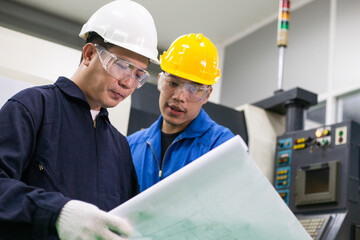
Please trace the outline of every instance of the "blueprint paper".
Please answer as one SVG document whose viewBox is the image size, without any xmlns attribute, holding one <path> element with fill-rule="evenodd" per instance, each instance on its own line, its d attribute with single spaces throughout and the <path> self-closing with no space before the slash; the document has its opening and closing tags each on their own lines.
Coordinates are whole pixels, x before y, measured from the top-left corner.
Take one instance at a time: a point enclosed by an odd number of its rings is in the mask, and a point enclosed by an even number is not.
<svg viewBox="0 0 360 240">
<path fill-rule="evenodd" d="M 236 136 L 181 169 L 113 210 L 110 212 L 126 219 L 133 225 L 135 231 L 131 239 L 146 240 L 199 240 L 209 240 L 213 239 L 228 240 L 306 240 L 312 239 L 247 152 L 243 146 L 242 139 Z"/>
</svg>

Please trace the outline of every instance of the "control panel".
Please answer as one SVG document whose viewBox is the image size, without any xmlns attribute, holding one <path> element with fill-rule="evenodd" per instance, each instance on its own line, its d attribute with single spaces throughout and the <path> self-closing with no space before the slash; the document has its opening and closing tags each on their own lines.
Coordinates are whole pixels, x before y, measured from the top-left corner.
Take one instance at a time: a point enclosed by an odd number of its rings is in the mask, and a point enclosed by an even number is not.
<svg viewBox="0 0 360 240">
<path fill-rule="evenodd" d="M 308 130 L 292 131 L 277 137 L 275 157 L 274 187 L 284 201 L 299 220 L 312 238 L 318 240 L 354 240 L 354 229 L 360 226 L 360 180 L 360 123 L 351 121 L 316 128 Z"/>
<path fill-rule="evenodd" d="M 305 188 L 306 180 L 309 186 L 311 179 L 315 182 L 322 181 L 322 179 L 317 179 L 317 176 L 329 177 L 325 174 L 334 174 L 334 181 L 336 180 L 338 163 L 335 158 L 333 164 L 324 163 L 324 166 L 320 165 L 317 167 L 319 163 L 331 160 L 332 155 L 331 152 L 336 146 L 346 145 L 348 134 L 348 125 L 342 125 L 340 126 L 326 126 L 306 131 L 295 132 L 291 134 L 285 135 L 277 138 L 277 144 L 275 164 L 275 175 L 274 184 L 277 191 L 286 203 L 295 202 L 293 198 L 290 202 L 290 196 L 295 190 L 296 185 L 302 184 L 304 185 L 297 188 Z M 324 185 L 325 189 L 319 189 L 319 191 L 328 191 L 327 187 L 334 185 L 336 183 L 330 182 Z M 304 202 L 309 203 L 316 203 L 316 198 L 309 198 L 298 203 Z M 308 188 L 303 190 L 311 193 L 316 193 L 317 189 L 313 189 L 308 186 Z M 328 196 L 322 196 L 321 199 L 335 199 Z"/>
</svg>

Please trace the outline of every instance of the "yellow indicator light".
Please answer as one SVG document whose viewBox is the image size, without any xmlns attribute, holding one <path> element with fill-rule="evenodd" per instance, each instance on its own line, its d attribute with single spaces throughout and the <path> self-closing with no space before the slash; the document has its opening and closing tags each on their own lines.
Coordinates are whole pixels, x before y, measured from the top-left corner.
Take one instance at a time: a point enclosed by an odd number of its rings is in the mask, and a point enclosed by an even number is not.
<svg viewBox="0 0 360 240">
<path fill-rule="evenodd" d="M 288 178 L 288 176 L 287 175 L 281 175 L 283 176 L 278 176 L 277 175 L 276 180 L 284 180 Z"/>
<path fill-rule="evenodd" d="M 304 143 L 302 144 L 294 145 L 294 150 L 301 149 L 305 148 L 306 145 Z"/>
<path fill-rule="evenodd" d="M 289 20 L 290 19 L 290 15 L 288 11 L 282 11 L 281 16 L 281 20 Z"/>
<path fill-rule="evenodd" d="M 305 138 L 299 138 L 301 139 L 297 139 L 297 143 L 304 143 L 305 142 Z"/>
<path fill-rule="evenodd" d="M 288 172 L 288 170 L 278 170 L 277 173 L 277 175 L 281 175 L 289 173 Z"/>
<path fill-rule="evenodd" d="M 317 131 L 316 129 L 315 136 L 319 138 L 320 137 L 322 137 L 322 133 L 323 134 L 321 130 L 319 128 Z"/>
<path fill-rule="evenodd" d="M 326 128 L 323 132 L 324 136 L 330 135 L 329 134 L 329 130 L 327 129 Z"/>
<path fill-rule="evenodd" d="M 281 197 L 286 197 L 286 192 L 283 192 L 281 193 L 280 194 Z"/>
</svg>

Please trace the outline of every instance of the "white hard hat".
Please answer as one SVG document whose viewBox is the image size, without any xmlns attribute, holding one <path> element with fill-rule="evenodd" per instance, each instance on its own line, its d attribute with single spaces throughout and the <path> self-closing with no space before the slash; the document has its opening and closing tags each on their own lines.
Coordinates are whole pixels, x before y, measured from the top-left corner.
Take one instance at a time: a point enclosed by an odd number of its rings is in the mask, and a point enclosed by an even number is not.
<svg viewBox="0 0 360 240">
<path fill-rule="evenodd" d="M 116 0 L 105 5 L 96 11 L 83 26 L 80 32 L 79 36 L 85 40 L 88 36 L 88 32 L 95 32 L 102 37 L 105 41 L 132 51 L 148 58 L 155 64 L 159 64 L 157 57 L 158 53 L 157 46 L 157 33 L 153 18 L 146 8 L 135 2 L 128 0 Z"/>
</svg>

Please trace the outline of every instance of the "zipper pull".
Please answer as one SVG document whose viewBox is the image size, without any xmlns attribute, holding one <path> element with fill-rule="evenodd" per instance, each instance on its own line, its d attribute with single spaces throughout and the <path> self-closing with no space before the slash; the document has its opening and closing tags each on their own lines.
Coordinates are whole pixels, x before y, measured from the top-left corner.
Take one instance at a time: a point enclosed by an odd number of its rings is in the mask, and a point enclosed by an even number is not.
<svg viewBox="0 0 360 240">
<path fill-rule="evenodd" d="M 159 172 L 159 176 L 161 179 L 162 175 L 162 170 L 160 170 Z"/>
<path fill-rule="evenodd" d="M 96 127 L 96 120 L 97 119 L 93 120 L 93 123 L 95 129 Z"/>
</svg>

